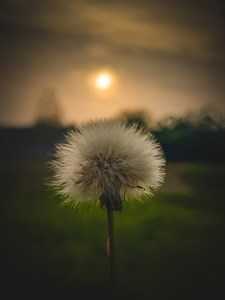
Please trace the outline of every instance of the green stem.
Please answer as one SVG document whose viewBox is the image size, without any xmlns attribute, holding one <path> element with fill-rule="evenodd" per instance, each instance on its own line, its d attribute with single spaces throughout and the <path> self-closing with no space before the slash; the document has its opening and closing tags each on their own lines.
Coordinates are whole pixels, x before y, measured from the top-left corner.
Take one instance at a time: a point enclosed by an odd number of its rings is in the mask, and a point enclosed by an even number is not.
<svg viewBox="0 0 225 300">
<path fill-rule="evenodd" d="M 110 258 L 110 283 L 111 295 L 111 299 L 113 300 L 115 299 L 116 283 L 116 267 L 115 248 L 114 227 L 114 217 L 113 210 L 110 204 L 106 205 L 107 210 L 108 226 L 109 243 L 110 255 L 109 260 Z"/>
</svg>

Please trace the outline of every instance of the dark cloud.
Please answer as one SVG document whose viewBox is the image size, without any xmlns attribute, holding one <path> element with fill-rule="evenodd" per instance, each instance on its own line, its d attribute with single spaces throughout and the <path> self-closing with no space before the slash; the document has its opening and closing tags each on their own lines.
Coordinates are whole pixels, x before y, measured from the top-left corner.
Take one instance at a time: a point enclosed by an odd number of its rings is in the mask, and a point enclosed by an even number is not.
<svg viewBox="0 0 225 300">
<path fill-rule="evenodd" d="M 35 35 L 41 34 L 45 35 L 48 33 L 54 35 L 70 38 L 74 37 L 79 44 L 82 40 L 88 43 L 94 39 L 111 44 L 111 46 L 142 48 L 152 50 L 158 50 L 179 53 L 186 52 L 186 55 L 195 56 L 208 59 L 224 59 L 222 52 L 222 42 L 224 38 L 224 29 L 221 23 L 218 5 L 216 1 L 176 1 L 172 0 L 166 1 L 129 1 L 129 3 L 117 1 L 67 1 L 9 1 L 3 2 L 0 17 L 3 27 L 5 21 L 5 27 L 9 26 L 14 27 L 15 34 L 27 35 L 30 31 Z"/>
</svg>

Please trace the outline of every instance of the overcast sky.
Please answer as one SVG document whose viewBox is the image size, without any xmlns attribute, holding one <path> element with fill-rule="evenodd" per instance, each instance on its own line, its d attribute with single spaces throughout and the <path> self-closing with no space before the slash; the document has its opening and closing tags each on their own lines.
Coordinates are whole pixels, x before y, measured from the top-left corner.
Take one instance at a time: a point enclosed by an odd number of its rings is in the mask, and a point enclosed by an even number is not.
<svg viewBox="0 0 225 300">
<path fill-rule="evenodd" d="M 187 111 L 196 110 L 206 106 L 225 113 L 224 97 L 225 61 L 224 51 L 225 29 L 225 2 L 220 0 L 153 0 L 105 1 L 89 0 L 85 1 L 67 0 L 0 0 L 0 104 L 0 124 L 22 126 L 32 124 L 36 118 L 38 102 L 47 88 L 55 89 L 62 113 L 62 119 L 65 124 L 77 123 L 102 117 L 113 117 L 125 110 L 143 109 L 151 115 L 153 119 L 159 119 L 165 116 L 182 114 Z M 93 81 L 101 70 L 106 70 L 114 76 L 111 87 L 104 91 L 97 90 Z"/>
</svg>

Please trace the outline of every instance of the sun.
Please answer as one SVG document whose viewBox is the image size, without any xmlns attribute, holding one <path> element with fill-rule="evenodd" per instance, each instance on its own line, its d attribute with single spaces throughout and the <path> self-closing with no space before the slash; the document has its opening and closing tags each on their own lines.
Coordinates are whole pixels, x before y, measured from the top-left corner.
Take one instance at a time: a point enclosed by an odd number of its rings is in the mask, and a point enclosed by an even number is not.
<svg viewBox="0 0 225 300">
<path fill-rule="evenodd" d="M 103 74 L 99 74 L 96 79 L 95 84 L 96 82 L 96 87 L 103 90 L 109 88 L 112 82 L 112 79 L 110 75 L 106 73 L 101 73 Z"/>
</svg>

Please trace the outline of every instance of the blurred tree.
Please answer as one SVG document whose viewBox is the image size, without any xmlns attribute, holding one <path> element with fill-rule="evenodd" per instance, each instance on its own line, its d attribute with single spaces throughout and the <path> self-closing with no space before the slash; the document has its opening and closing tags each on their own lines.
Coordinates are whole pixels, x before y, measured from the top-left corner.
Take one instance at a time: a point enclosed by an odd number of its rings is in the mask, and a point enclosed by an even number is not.
<svg viewBox="0 0 225 300">
<path fill-rule="evenodd" d="M 39 100 L 37 108 L 37 112 L 36 125 L 39 126 L 49 126 L 58 127 L 62 125 L 61 118 L 62 114 L 59 103 L 56 93 L 55 89 L 51 88 L 46 88 L 43 92 Z"/>
<path fill-rule="evenodd" d="M 137 124 L 138 128 L 145 127 L 143 128 L 147 128 L 151 127 L 151 119 L 147 112 L 146 112 L 142 110 L 137 110 L 139 111 L 125 111 L 120 114 L 120 118 L 124 121 L 126 121 L 128 125 L 135 124 Z"/>
<path fill-rule="evenodd" d="M 166 155 L 167 159 L 173 161 L 180 161 L 184 160 L 193 161 L 203 161 L 207 162 L 216 161 L 224 162 L 225 144 L 225 119 L 218 114 L 208 110 L 207 108 L 203 110 L 194 112 L 190 112 L 183 116 L 170 117 L 166 118 L 159 122 L 155 132 L 154 131 L 156 137 L 161 143 Z"/>
<path fill-rule="evenodd" d="M 206 107 L 198 111 L 193 111 L 189 112 L 182 116 L 170 116 L 166 117 L 158 122 L 156 126 L 157 130 L 170 129 L 174 129 L 184 127 L 187 129 L 204 130 L 216 130 L 225 128 L 225 120 L 224 116 Z"/>
</svg>

